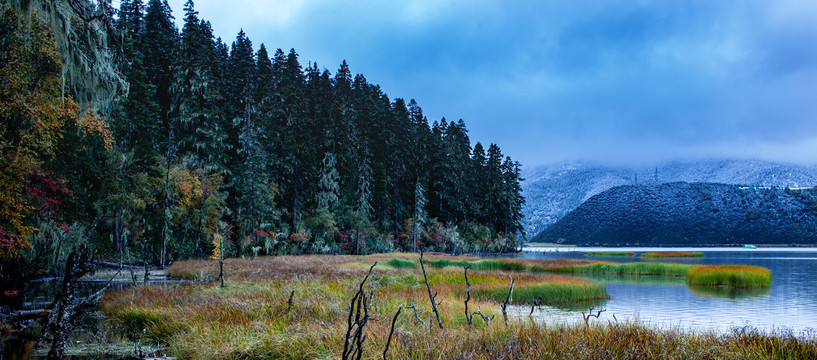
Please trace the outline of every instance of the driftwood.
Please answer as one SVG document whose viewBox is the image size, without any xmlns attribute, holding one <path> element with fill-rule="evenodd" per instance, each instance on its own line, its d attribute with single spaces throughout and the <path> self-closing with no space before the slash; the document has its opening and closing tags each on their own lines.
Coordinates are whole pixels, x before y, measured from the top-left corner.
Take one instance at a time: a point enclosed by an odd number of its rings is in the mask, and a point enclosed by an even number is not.
<svg viewBox="0 0 817 360">
<path fill-rule="evenodd" d="M 440 318 L 440 316 L 436 306 L 440 303 L 437 303 L 436 300 L 437 293 L 435 292 L 432 296 L 432 291 L 429 283 L 426 271 L 424 267 L 423 260 L 423 252 L 421 251 L 420 255 L 419 260 L 424 277 L 425 283 L 427 287 L 429 298 L 431 303 L 432 309 L 436 317 L 437 322 L 440 329 L 444 328 Z"/>
<path fill-rule="evenodd" d="M 114 263 L 102 261 L 95 261 L 93 262 L 97 267 L 101 267 L 111 269 L 121 269 L 119 268 L 128 269 L 142 269 L 143 267 L 144 266 L 130 265 L 122 263 Z"/>
<path fill-rule="evenodd" d="M 342 360 L 353 359 L 361 359 L 363 351 L 363 343 L 366 337 L 362 332 L 366 324 L 370 319 L 369 316 L 367 299 L 363 287 L 365 283 L 368 279 L 377 263 L 376 261 L 370 268 L 367 274 L 360 284 L 358 290 L 352 299 L 349 310 L 347 331 L 345 336 L 344 347 L 342 355 Z"/>
</svg>

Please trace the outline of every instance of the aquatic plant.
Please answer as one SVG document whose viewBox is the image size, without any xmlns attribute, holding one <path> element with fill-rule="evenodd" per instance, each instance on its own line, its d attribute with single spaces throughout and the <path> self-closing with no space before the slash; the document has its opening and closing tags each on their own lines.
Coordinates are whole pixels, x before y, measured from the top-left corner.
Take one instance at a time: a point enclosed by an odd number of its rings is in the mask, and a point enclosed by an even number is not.
<svg viewBox="0 0 817 360">
<path fill-rule="evenodd" d="M 696 266 L 689 270 L 688 281 L 689 285 L 722 286 L 740 288 L 752 288 L 769 287 L 771 284 L 771 273 L 768 269 L 756 266 L 740 265 L 708 265 L 704 266 Z"/>
<path fill-rule="evenodd" d="M 581 265 L 574 265 L 546 268 L 541 270 L 548 271 L 568 273 L 581 273 L 598 274 L 621 275 L 649 275 L 672 276 L 686 276 L 692 265 L 668 263 L 644 262 L 623 263 L 605 262 L 596 262 L 591 264 Z"/>
<path fill-rule="evenodd" d="M 698 257 L 703 257 L 705 253 L 701 252 L 681 251 L 662 251 L 660 252 L 645 252 L 639 255 L 640 257 L 653 258 L 675 258 Z"/>
<path fill-rule="evenodd" d="M 345 257 L 318 256 L 245 259 L 231 259 L 224 263 L 228 276 L 224 289 L 214 284 L 198 283 L 173 286 L 138 286 L 105 295 L 103 310 L 113 324 L 137 331 L 145 329 L 151 339 L 160 342 L 170 355 L 185 359 L 313 358 L 340 358 L 347 329 L 348 306 L 369 268 L 350 265 L 356 262 L 371 264 L 377 257 Z M 677 330 L 661 330 L 636 322 L 597 321 L 572 325 L 539 324 L 523 319 L 486 322 L 475 316 L 470 329 L 464 315 L 465 283 L 462 268 L 427 269 L 430 282 L 440 301 L 438 308 L 446 329 L 429 329 L 430 308 L 424 281 L 418 269 L 395 269 L 378 265 L 372 275 L 377 278 L 363 287 L 369 302 L 370 316 L 379 320 L 366 324 L 363 359 L 381 358 L 391 333 L 388 357 L 412 359 L 437 358 L 536 358 L 547 357 L 585 359 L 609 358 L 798 359 L 817 359 L 817 339 L 784 331 L 761 332 L 748 328 L 737 328 L 724 335 L 707 332 L 689 333 Z M 581 279 L 557 275 L 507 271 L 468 271 L 472 296 L 469 306 L 489 316 L 500 315 L 500 303 L 506 299 L 510 274 L 517 282 L 513 295 L 513 304 L 524 304 L 551 290 L 558 297 L 581 288 L 591 293 L 594 285 Z M 210 269 L 206 261 L 196 261 L 177 265 L 196 273 Z M 393 321 L 396 310 L 413 305 Z"/>
<path fill-rule="evenodd" d="M 626 251 L 603 251 L 601 252 L 585 252 L 583 256 L 604 257 L 634 257 L 636 252 Z"/>
</svg>

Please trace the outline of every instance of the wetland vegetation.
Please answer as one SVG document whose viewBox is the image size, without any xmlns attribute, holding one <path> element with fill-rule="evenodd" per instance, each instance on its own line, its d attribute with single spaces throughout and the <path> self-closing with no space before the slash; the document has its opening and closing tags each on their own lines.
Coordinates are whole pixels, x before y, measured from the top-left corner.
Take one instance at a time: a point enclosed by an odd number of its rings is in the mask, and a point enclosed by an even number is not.
<svg viewBox="0 0 817 360">
<path fill-rule="evenodd" d="M 416 254 L 383 254 L 364 256 L 291 256 L 225 260 L 226 286 L 222 287 L 215 281 L 172 286 L 138 286 L 105 295 L 101 309 L 110 325 L 124 329 L 123 342 L 160 343 L 168 354 L 188 359 L 293 358 L 339 358 L 348 328 L 349 302 L 360 288 L 365 294 L 366 309 L 371 320 L 364 327 L 363 358 L 381 358 L 388 342 L 388 358 L 532 358 L 543 357 L 592 359 L 601 356 L 648 358 L 809 358 L 817 355 L 816 340 L 788 332 L 763 333 L 749 328 L 738 328 L 726 334 L 661 330 L 636 322 L 601 322 L 590 318 L 588 325 L 542 324 L 518 315 L 503 319 L 502 302 L 531 307 L 541 298 L 541 303 L 558 307 L 601 308 L 609 295 L 601 284 L 572 275 L 590 269 L 611 269 L 629 265 L 575 260 L 484 259 L 425 254 L 428 288 Z M 170 266 L 167 273 L 182 278 L 216 279 L 219 266 L 213 261 L 183 261 Z M 688 276 L 696 266 L 664 264 L 641 271 L 642 276 Z M 434 292 L 442 328 L 437 325 L 429 299 L 429 291 Z M 720 271 L 748 271 L 742 267 L 716 267 Z M 373 263 L 378 262 L 365 283 L 361 283 Z M 467 287 L 462 267 L 469 267 Z M 465 300 L 473 313 L 466 317 Z M 515 282 L 509 299 L 510 277 Z M 700 269 L 706 274 L 712 267 Z M 660 263 L 643 263 L 654 267 Z M 394 317 L 394 332 L 390 334 Z"/>
</svg>

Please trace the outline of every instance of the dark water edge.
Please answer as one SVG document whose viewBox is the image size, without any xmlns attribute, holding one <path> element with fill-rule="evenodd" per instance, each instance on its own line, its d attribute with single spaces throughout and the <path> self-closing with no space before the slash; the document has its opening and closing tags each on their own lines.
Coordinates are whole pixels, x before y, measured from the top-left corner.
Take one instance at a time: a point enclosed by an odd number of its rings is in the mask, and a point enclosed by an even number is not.
<svg viewBox="0 0 817 360">
<path fill-rule="evenodd" d="M 45 358 L 48 348 L 44 347 L 37 348 L 35 339 L 39 336 L 40 327 L 36 325 L 31 329 L 17 329 L 21 332 L 13 331 L 9 334 L 0 330 L 0 360 L 37 360 Z M 47 308 L 53 301 L 61 286 L 62 280 L 59 276 L 34 280 L 25 290 L 26 300 L 24 304 L 24 310 L 42 309 Z M 133 354 L 137 344 L 129 343 L 119 347 L 113 346 L 109 349 L 102 349 L 95 345 L 91 351 L 76 350 L 82 348 L 82 343 L 69 345 L 66 352 L 66 359 L 83 360 L 99 360 L 120 359 L 129 354 Z M 118 280 L 114 281 L 102 280 L 82 280 L 77 283 L 77 298 L 83 298 L 99 290 L 108 285 L 108 291 L 118 291 L 134 285 L 132 280 Z M 82 337 L 88 335 L 93 338 L 93 333 L 100 331 L 105 332 L 98 313 L 87 314 L 88 322 L 79 325 L 80 328 L 73 333 Z M 155 285 L 175 285 L 193 282 L 188 280 L 162 279 L 160 280 L 149 280 L 146 284 Z M 143 285 L 144 281 L 137 281 L 135 285 Z"/>
</svg>

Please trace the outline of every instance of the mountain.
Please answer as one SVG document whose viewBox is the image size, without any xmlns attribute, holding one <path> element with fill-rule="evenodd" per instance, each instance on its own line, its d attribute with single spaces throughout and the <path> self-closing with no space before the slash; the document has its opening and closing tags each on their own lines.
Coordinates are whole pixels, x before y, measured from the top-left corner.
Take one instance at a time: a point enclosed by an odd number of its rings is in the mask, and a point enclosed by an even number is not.
<svg viewBox="0 0 817 360">
<path fill-rule="evenodd" d="M 630 185 L 614 187 L 592 197 L 533 238 L 533 242 L 544 242 L 599 246 L 692 245 L 730 245 L 750 243 L 788 245 L 817 243 L 817 189 L 793 190 L 787 188 L 755 187 L 706 183 L 668 183 L 657 185 Z"/>
<path fill-rule="evenodd" d="M 608 167 L 577 163 L 569 163 L 533 168 L 524 172 L 523 177 L 527 180 L 522 183 L 523 193 L 527 201 L 523 209 L 523 225 L 528 235 L 533 236 L 554 223 L 591 197 L 615 186 L 639 184 L 652 185 L 676 182 L 700 182 L 771 187 L 772 186 L 798 188 L 817 186 L 817 168 L 784 163 L 754 160 L 708 160 L 704 161 L 670 163 L 654 167 L 628 168 Z"/>
</svg>

